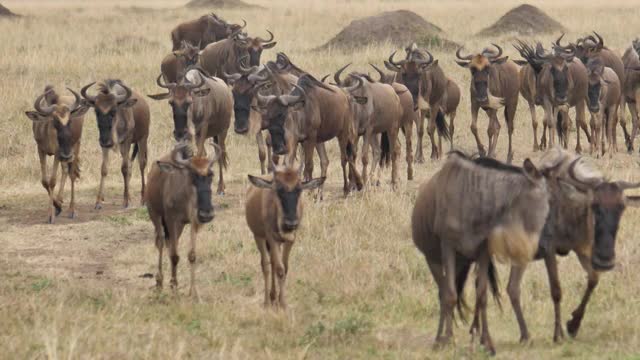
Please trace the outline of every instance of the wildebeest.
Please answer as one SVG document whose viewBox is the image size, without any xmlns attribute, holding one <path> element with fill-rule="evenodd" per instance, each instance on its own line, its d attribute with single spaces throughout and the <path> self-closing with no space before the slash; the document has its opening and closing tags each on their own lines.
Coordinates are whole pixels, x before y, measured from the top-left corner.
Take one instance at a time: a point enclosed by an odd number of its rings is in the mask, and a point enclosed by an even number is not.
<svg viewBox="0 0 640 360">
<path fill-rule="evenodd" d="M 206 76 L 198 69 L 189 69 L 183 78 L 177 83 L 166 84 L 162 82 L 162 73 L 157 79 L 157 86 L 170 90 L 165 94 L 147 95 L 154 100 L 162 100 L 167 99 L 172 108 L 174 125 L 173 133 L 176 141 L 189 140 L 195 140 L 198 156 L 202 156 L 204 152 L 204 144 L 207 138 L 212 138 L 220 146 L 219 179 L 217 194 L 224 194 L 225 187 L 223 176 L 223 170 L 228 164 L 225 141 L 230 124 L 233 108 L 233 97 L 229 88 L 221 79 Z"/>
<path fill-rule="evenodd" d="M 186 224 L 190 224 L 190 249 L 188 255 L 190 266 L 190 286 L 189 295 L 197 296 L 195 285 L 196 240 L 199 229 L 214 219 L 214 210 L 212 202 L 212 195 L 213 165 L 219 159 L 220 153 L 218 147 L 209 157 L 196 155 L 192 157 L 184 154 L 189 152 L 187 144 L 181 143 L 176 146 L 172 152 L 154 163 L 149 174 L 148 189 L 145 195 L 145 203 L 155 230 L 155 244 L 159 252 L 158 261 L 158 272 L 156 276 L 156 282 L 158 289 L 163 287 L 162 255 L 164 247 L 168 248 L 169 256 L 171 263 L 171 288 L 176 290 L 178 285 L 176 276 L 177 266 L 179 259 L 178 250 L 179 240 Z"/>
<path fill-rule="evenodd" d="M 180 49 L 173 51 L 164 58 L 161 64 L 161 72 L 164 76 L 166 82 L 170 83 L 174 83 L 178 81 L 179 77 L 183 76 L 187 68 L 197 64 L 200 50 L 196 47 L 185 41 L 183 41 Z"/>
<path fill-rule="evenodd" d="M 335 73 L 334 78 L 337 85 L 343 87 L 353 98 L 362 111 L 357 111 L 356 128 L 359 136 L 363 136 L 363 142 L 361 158 L 363 167 L 361 175 L 365 186 L 369 178 L 374 179 L 376 164 L 382 168 L 385 163 L 391 162 L 391 184 L 394 189 L 397 184 L 397 166 L 398 148 L 397 141 L 403 113 L 403 109 L 394 88 L 390 85 L 375 81 L 367 75 L 359 73 L 351 73 L 344 80 L 340 79 L 341 73 L 351 64 L 347 64 Z M 371 173 L 367 174 L 369 146 L 372 149 L 374 163 L 371 168 Z M 378 145 L 377 138 L 379 133 L 382 141 Z"/>
<path fill-rule="evenodd" d="M 71 197 L 69 207 L 71 219 L 76 217 L 75 205 L 75 182 L 80 174 L 80 160 L 79 155 L 84 115 L 88 108 L 82 104 L 81 97 L 73 89 L 67 88 L 73 95 L 73 97 L 60 95 L 52 86 L 48 85 L 44 88 L 44 92 L 37 97 L 34 103 L 35 111 L 26 111 L 26 115 L 33 123 L 32 130 L 37 147 L 41 170 L 41 184 L 47 191 L 50 199 L 48 219 L 49 223 L 54 223 L 56 216 L 60 214 L 63 201 L 63 193 L 67 175 L 71 178 Z M 57 173 L 59 165 L 62 171 L 61 182 L 57 197 L 53 196 L 56 185 Z M 47 177 L 47 156 L 53 156 L 53 163 L 51 176 Z"/>
<path fill-rule="evenodd" d="M 124 181 L 124 207 L 128 207 L 130 202 L 129 185 L 131 174 L 131 163 L 137 155 L 141 176 L 141 201 L 144 197 L 145 187 L 145 172 L 147 160 L 147 142 L 149 134 L 150 116 L 150 110 L 148 104 L 140 94 L 132 90 L 120 80 L 108 79 L 97 84 L 98 91 L 97 95 L 90 95 L 86 92 L 96 83 L 92 82 L 81 89 L 81 94 L 88 105 L 94 108 L 99 132 L 99 144 L 102 150 L 101 178 L 95 206 L 96 209 L 102 209 L 104 182 L 108 172 L 109 151 L 117 144 L 122 158 L 121 170 Z M 129 155 L 133 144 L 133 153 Z"/>
<path fill-rule="evenodd" d="M 588 277 L 587 288 L 579 305 L 572 313 L 572 319 L 566 323 L 568 333 L 574 338 L 577 334 L 588 302 L 593 291 L 598 284 L 600 272 L 612 270 L 615 263 L 615 243 L 620 220 L 626 205 L 637 206 L 640 202 L 640 196 L 624 196 L 623 190 L 640 187 L 640 183 L 633 184 L 622 181 L 609 182 L 583 162 L 581 158 L 556 149 L 562 161 L 551 160 L 547 155 L 542 159 L 542 163 L 556 163 L 546 174 L 549 196 L 550 210 L 539 243 L 536 259 L 544 259 L 549 278 L 551 295 L 554 305 L 555 318 L 554 325 L 554 342 L 564 337 L 561 322 L 560 304 L 562 296 L 556 259 L 556 255 L 565 256 L 571 251 L 575 252 Z M 525 266 L 512 266 L 507 290 L 519 324 L 522 342 L 529 339 L 529 334 L 520 305 L 520 283 L 525 270 Z"/>
<path fill-rule="evenodd" d="M 244 25 L 230 24 L 213 13 L 204 15 L 197 19 L 185 22 L 178 25 L 171 32 L 171 37 L 174 51 L 180 49 L 182 41 L 186 41 L 192 45 L 203 49 L 209 44 L 229 37 L 232 33 L 241 31 L 246 25 L 246 21 L 243 20 Z"/>
<path fill-rule="evenodd" d="M 459 294 L 462 289 L 465 274 L 473 261 L 477 262 L 476 303 L 482 322 L 481 342 L 489 352 L 495 352 L 488 328 L 486 312 L 487 285 L 490 280 L 495 288 L 491 258 L 507 259 L 516 264 L 524 264 L 533 259 L 549 208 L 546 181 L 543 175 L 544 169 L 537 169 L 529 159 L 525 160 L 522 169 L 501 163 L 490 158 L 472 159 L 459 152 L 452 152 L 441 169 L 427 182 L 420 187 L 411 218 L 413 239 L 415 244 L 425 257 L 430 270 L 439 290 L 440 316 L 436 339 L 436 343 L 445 343 L 451 340 L 454 307 L 461 301 Z"/>
<path fill-rule="evenodd" d="M 271 305 L 286 309 L 285 283 L 289 268 L 289 257 L 291 249 L 296 239 L 296 232 L 302 218 L 303 205 L 301 199 L 301 191 L 314 189 L 322 185 L 326 178 L 318 178 L 306 181 L 301 181 L 298 170 L 286 165 L 284 166 L 275 166 L 272 178 L 267 180 L 249 175 L 249 179 L 253 186 L 249 188 L 246 198 L 245 213 L 247 222 L 256 242 L 261 258 L 261 266 L 265 284 L 264 307 Z"/>
<path fill-rule="evenodd" d="M 608 145 L 608 150 L 610 155 L 617 151 L 617 145 L 615 137 L 615 129 L 618 119 L 618 110 L 620 103 L 621 86 L 617 75 L 610 67 L 606 67 L 599 58 L 590 58 L 587 64 L 588 80 L 588 89 L 587 106 L 591 114 L 591 136 L 592 142 L 591 150 L 599 156 L 599 147 L 602 146 L 602 155 L 605 151 L 605 138 Z"/>
<path fill-rule="evenodd" d="M 567 148 L 569 127 L 571 122 L 568 112 L 570 107 L 576 107 L 576 133 L 577 139 L 576 152 L 580 153 L 582 149 L 580 141 L 580 129 L 582 129 L 590 143 L 591 139 L 585 118 L 585 104 L 587 96 L 588 86 L 587 71 L 585 66 L 580 60 L 575 58 L 575 51 L 573 47 L 560 45 L 561 36 L 555 42 L 551 53 L 543 53 L 542 48 L 537 46 L 536 55 L 537 59 L 545 63 L 544 68 L 539 76 L 538 90 L 544 108 L 546 130 L 549 130 L 549 146 L 554 146 L 554 125 L 557 130 L 560 142 Z M 545 131 L 541 142 L 546 146 Z"/>
<path fill-rule="evenodd" d="M 275 46 L 277 42 L 273 42 L 274 34 L 267 30 L 271 38 L 266 40 L 259 37 L 254 38 L 248 37 L 245 34 L 239 33 L 232 34 L 229 38 L 210 44 L 201 52 L 199 62 L 203 69 L 207 71 L 210 75 L 223 78 L 225 73 L 230 74 L 238 73 L 242 70 L 239 67 L 241 62 L 248 58 L 248 63 L 244 66 L 259 66 L 261 54 L 264 49 L 269 49 Z"/>
<path fill-rule="evenodd" d="M 529 106 L 533 131 L 533 151 L 538 151 L 540 148 L 538 141 L 538 124 L 535 106 L 542 105 L 540 95 L 538 89 L 539 77 L 542 71 L 545 62 L 536 57 L 536 51 L 532 45 L 517 39 L 517 44 L 513 45 L 520 54 L 526 60 L 514 60 L 517 64 L 521 66 L 519 73 L 520 93 L 527 102 Z M 542 44 L 537 43 L 536 47 L 542 47 Z"/>
<path fill-rule="evenodd" d="M 503 51 L 500 46 L 493 44 L 497 52 L 485 48 L 480 54 L 461 55 L 462 47 L 456 51 L 456 63 L 461 66 L 470 69 L 472 77 L 470 87 L 472 120 L 471 129 L 476 141 L 479 153 L 483 156 L 486 152 L 478 134 L 477 123 L 478 112 L 481 107 L 491 119 L 488 128 L 489 145 L 488 156 L 495 157 L 495 151 L 500 130 L 500 126 L 497 116 L 497 110 L 503 105 L 505 106 L 504 113 L 508 129 L 509 140 L 507 162 L 511 162 L 513 157 L 512 138 L 514 127 L 514 119 L 518 101 L 518 91 L 519 87 L 518 74 L 518 67 L 506 56 L 502 57 Z"/>
<path fill-rule="evenodd" d="M 622 90 L 623 96 L 626 104 L 629 104 L 629 109 L 632 116 L 632 129 L 630 139 L 627 145 L 629 151 L 633 151 L 633 146 L 640 124 L 639 116 L 640 110 L 640 39 L 635 39 L 629 48 L 627 48 L 623 56 L 623 60 L 625 72 L 625 78 Z M 625 121 L 624 110 L 620 119 L 621 123 Z"/>
<path fill-rule="evenodd" d="M 299 78 L 295 89 L 289 94 L 277 96 L 273 95 L 267 96 L 257 93 L 258 106 L 262 116 L 262 129 L 267 129 L 270 134 L 274 154 L 281 155 L 287 154 L 289 161 L 293 161 L 298 142 L 302 144 L 305 158 L 304 163 L 304 179 L 309 181 L 312 177 L 313 165 L 313 152 L 314 148 L 318 151 L 320 159 L 322 177 L 326 177 L 329 161 L 324 147 L 319 145 L 334 138 L 338 139 L 341 156 L 341 162 L 343 173 L 343 188 L 345 195 L 350 192 L 349 180 L 352 179 L 358 190 L 362 188 L 362 180 L 355 166 L 355 146 L 356 131 L 347 95 L 337 87 L 323 84 L 307 73 Z M 320 187 L 320 196 L 322 199 L 322 187 Z M 347 163 L 349 167 L 349 175 L 347 171 Z"/>
</svg>

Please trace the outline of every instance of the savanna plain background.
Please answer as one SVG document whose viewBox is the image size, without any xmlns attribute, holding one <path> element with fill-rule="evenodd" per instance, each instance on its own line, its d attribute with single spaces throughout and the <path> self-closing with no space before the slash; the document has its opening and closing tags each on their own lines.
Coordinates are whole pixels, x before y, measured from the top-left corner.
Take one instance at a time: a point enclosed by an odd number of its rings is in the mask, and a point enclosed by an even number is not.
<svg viewBox="0 0 640 360">
<path fill-rule="evenodd" d="M 285 314 L 262 309 L 263 286 L 258 253 L 244 219 L 243 204 L 247 173 L 260 174 L 254 138 L 231 134 L 228 138 L 231 165 L 226 175 L 228 195 L 214 197 L 218 216 L 199 234 L 197 282 L 201 303 L 186 297 L 188 273 L 184 246 L 178 276 L 181 285 L 178 296 L 153 292 L 154 280 L 139 276 L 156 271 L 157 255 L 145 209 L 138 206 L 139 172 L 135 163 L 132 184 L 135 208 L 121 210 L 122 187 L 118 155 L 112 154 L 104 209 L 99 214 L 93 210 L 99 175 L 100 156 L 94 114 L 86 115 L 82 146 L 82 178 L 78 187 L 78 220 L 68 220 L 64 211 L 55 225 L 45 225 L 47 196 L 40 184 L 38 159 L 29 121 L 24 114 L 47 83 L 79 87 L 97 79 L 115 76 L 144 94 L 160 92 L 154 83 L 162 57 L 170 51 L 169 31 L 179 22 L 200 16 L 205 11 L 185 9 L 182 1 L 44 1 L 22 0 L 2 3 L 25 18 L 0 21 L 0 87 L 2 115 L 0 123 L 0 358 L 306 358 L 485 358 L 478 346 L 471 346 L 465 323 L 455 329 L 456 344 L 438 352 L 432 350 L 439 312 L 436 289 L 424 261 L 412 243 L 409 217 L 419 184 L 427 180 L 441 164 L 432 161 L 416 166 L 416 179 L 408 183 L 404 177 L 397 192 L 390 191 L 388 171 L 381 187 L 342 199 L 338 147 L 331 143 L 329 176 L 325 202 L 315 203 L 307 195 L 305 218 L 292 255 L 288 286 L 289 311 Z M 543 263 L 531 264 L 522 286 L 523 309 L 533 338 L 530 344 L 520 345 L 517 325 L 505 294 L 503 312 L 490 302 L 490 327 L 500 359 L 578 358 L 637 359 L 640 355 L 640 238 L 639 211 L 628 208 L 619 231 L 616 270 L 604 275 L 591 301 L 578 338 L 557 344 L 552 343 L 553 311 Z M 232 23 L 247 19 L 249 35 L 265 36 L 265 28 L 274 31 L 278 43 L 275 49 L 263 52 L 263 61 L 275 58 L 276 51 L 285 51 L 297 65 L 320 77 L 351 61 L 354 69 L 369 71 L 367 62 L 379 64 L 395 49 L 390 44 L 373 45 L 347 52 L 312 52 L 354 19 L 388 10 L 409 9 L 444 29 L 447 37 L 474 50 L 495 41 L 514 57 L 510 37 L 485 39 L 470 36 L 516 5 L 517 1 L 334 1 L 254 0 L 264 10 L 222 10 L 217 13 Z M 553 0 L 532 2 L 570 29 L 569 39 L 597 29 L 608 45 L 621 53 L 637 35 L 640 1 Z M 455 145 L 471 152 L 476 146 L 469 130 L 468 72 L 455 65 L 453 52 L 432 51 L 442 67 L 464 90 L 457 117 Z M 167 103 L 150 101 L 152 118 L 149 158 L 151 162 L 172 148 L 172 123 Z M 560 260 L 564 321 L 579 301 L 587 279 L 573 255 Z M 639 155 L 622 153 L 592 161 L 610 178 L 639 181 Z M 521 98 L 515 124 L 515 163 L 541 154 L 532 152 L 532 133 L 527 105 Z M 506 127 L 503 123 L 498 150 L 500 159 L 506 158 Z M 504 289 L 509 269 L 501 264 L 499 271 Z M 481 113 L 479 123 L 485 135 L 486 117 Z M 430 144 L 425 140 L 425 157 L 430 155 Z M 548 45 L 553 36 L 540 37 Z M 575 146 L 575 132 L 571 133 L 571 146 Z M 404 159 L 399 174 L 404 174 Z"/>
</svg>

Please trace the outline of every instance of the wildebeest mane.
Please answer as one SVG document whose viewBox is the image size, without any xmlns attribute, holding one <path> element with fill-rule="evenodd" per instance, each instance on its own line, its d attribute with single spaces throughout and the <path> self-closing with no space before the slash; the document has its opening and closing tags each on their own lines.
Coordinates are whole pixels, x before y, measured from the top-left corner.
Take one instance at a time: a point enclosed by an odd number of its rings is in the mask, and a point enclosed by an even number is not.
<svg viewBox="0 0 640 360">
<path fill-rule="evenodd" d="M 298 81 L 297 85 L 305 90 L 313 89 L 314 88 L 319 87 L 328 91 L 333 92 L 334 92 L 334 90 L 325 84 L 321 82 L 308 73 L 305 73 L 305 74 L 301 76 L 298 80 Z"/>
<path fill-rule="evenodd" d="M 468 155 L 459 150 L 453 150 L 449 152 L 449 155 L 454 155 L 480 166 L 484 168 L 502 171 L 519 174 L 522 174 L 522 168 L 515 166 L 506 164 L 492 158 L 475 155 Z"/>
</svg>

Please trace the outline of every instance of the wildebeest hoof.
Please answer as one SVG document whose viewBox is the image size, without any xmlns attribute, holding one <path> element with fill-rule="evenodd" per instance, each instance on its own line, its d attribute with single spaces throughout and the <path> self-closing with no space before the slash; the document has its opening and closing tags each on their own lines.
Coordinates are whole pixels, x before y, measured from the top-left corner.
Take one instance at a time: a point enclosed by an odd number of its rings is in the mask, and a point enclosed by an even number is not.
<svg viewBox="0 0 640 360">
<path fill-rule="evenodd" d="M 48 219 L 48 223 L 50 224 L 54 224 L 54 218 L 53 216 L 49 216 Z"/>
<path fill-rule="evenodd" d="M 573 338 L 577 336 L 579 329 L 581 321 L 581 319 L 573 317 L 571 320 L 567 321 L 566 325 L 568 334 Z"/>
<path fill-rule="evenodd" d="M 216 193 L 220 196 L 224 196 L 225 194 L 225 192 L 223 191 L 219 191 Z"/>
<path fill-rule="evenodd" d="M 102 204 L 100 203 L 96 203 L 95 208 L 93 209 L 97 210 L 101 210 L 102 208 Z"/>
<path fill-rule="evenodd" d="M 437 152 L 432 152 L 431 156 L 431 160 L 438 160 L 439 158 L 439 153 Z"/>
<path fill-rule="evenodd" d="M 483 148 L 485 147 L 479 147 L 478 150 L 479 155 L 482 157 L 486 156 L 486 154 L 487 154 L 485 149 Z"/>
<path fill-rule="evenodd" d="M 581 146 L 576 146 L 575 150 L 576 154 L 580 154 L 582 153 L 582 149 Z"/>
<path fill-rule="evenodd" d="M 77 215 L 75 211 L 76 210 L 72 211 L 71 212 L 69 216 L 70 219 L 76 219 L 77 217 Z"/>
<path fill-rule="evenodd" d="M 420 156 L 421 157 L 416 157 L 415 161 L 414 162 L 419 164 L 423 164 L 425 162 L 424 157 Z"/>
<path fill-rule="evenodd" d="M 513 153 L 509 153 L 507 157 L 507 164 L 512 164 L 513 158 Z"/>
</svg>

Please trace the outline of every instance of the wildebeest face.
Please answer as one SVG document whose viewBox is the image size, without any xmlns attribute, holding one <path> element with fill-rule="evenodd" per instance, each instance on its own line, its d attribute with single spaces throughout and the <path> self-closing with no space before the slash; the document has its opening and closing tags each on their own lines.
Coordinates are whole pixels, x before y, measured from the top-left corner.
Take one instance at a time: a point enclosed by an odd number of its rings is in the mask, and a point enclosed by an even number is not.
<svg viewBox="0 0 640 360">
<path fill-rule="evenodd" d="M 69 161 L 73 160 L 72 143 L 72 134 L 71 125 L 72 121 L 67 107 L 62 107 L 61 111 L 54 112 L 53 121 L 53 125 L 56 130 L 56 134 L 58 145 L 58 155 L 62 161 Z"/>
<path fill-rule="evenodd" d="M 234 131 L 239 134 L 244 134 L 248 132 L 249 128 L 249 120 L 254 91 L 252 85 L 244 75 L 243 77 L 233 83 L 232 93 L 234 100 Z"/>
<path fill-rule="evenodd" d="M 603 92 L 603 88 L 601 80 L 598 75 L 594 80 L 590 76 L 588 88 L 588 102 L 587 104 L 590 112 L 594 113 L 598 113 L 600 110 L 600 103 L 602 98 Z"/>
<path fill-rule="evenodd" d="M 200 223 L 206 223 L 212 221 L 214 217 L 214 209 L 212 203 L 212 189 L 211 187 L 213 179 L 213 172 L 210 168 L 206 168 L 206 173 L 191 171 L 191 180 L 196 192 L 197 202 L 197 218 Z"/>
<path fill-rule="evenodd" d="M 482 104 L 488 102 L 489 98 L 489 76 L 490 68 L 488 64 L 484 66 L 471 66 L 470 68 L 472 76 L 472 85 L 474 90 L 475 98 L 478 102 Z"/>
<path fill-rule="evenodd" d="M 556 105 L 565 105 L 568 101 L 568 93 L 570 85 L 570 75 L 568 67 L 564 60 L 557 60 L 552 63 L 550 70 L 552 81 L 552 88 Z"/>
<path fill-rule="evenodd" d="M 267 106 L 261 111 L 263 120 L 262 123 L 262 130 L 267 129 L 271 137 L 271 142 L 274 154 L 279 155 L 283 155 L 287 153 L 287 150 L 285 138 L 285 123 L 287 115 L 288 115 L 289 107 L 283 104 L 276 98 L 267 104 Z"/>
<path fill-rule="evenodd" d="M 192 104 L 193 100 L 189 91 L 182 87 L 176 87 L 173 92 L 173 97 L 168 101 L 172 109 L 174 125 L 174 129 L 173 134 L 176 141 L 180 141 L 186 139 L 188 135 L 188 122 L 190 113 L 189 109 Z"/>
<path fill-rule="evenodd" d="M 99 142 L 101 147 L 106 148 L 111 148 L 114 144 L 113 128 L 114 128 L 117 115 L 119 110 L 133 106 L 138 101 L 135 99 L 129 99 L 122 103 L 118 104 L 114 95 L 110 94 L 103 96 L 100 93 L 96 98 L 94 106 L 99 133 Z"/>
<path fill-rule="evenodd" d="M 615 264 L 615 242 L 620 220 L 625 208 L 623 192 L 616 183 L 605 182 L 594 189 L 593 198 L 591 208 L 594 219 L 594 240 L 592 252 L 592 265 L 595 270 L 602 271 L 611 270 Z"/>
</svg>

